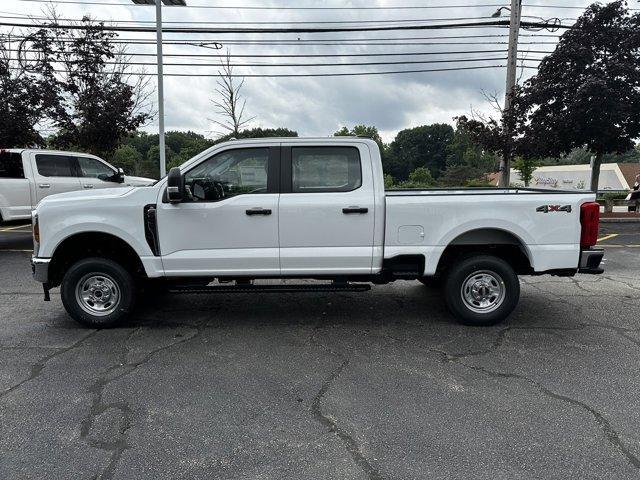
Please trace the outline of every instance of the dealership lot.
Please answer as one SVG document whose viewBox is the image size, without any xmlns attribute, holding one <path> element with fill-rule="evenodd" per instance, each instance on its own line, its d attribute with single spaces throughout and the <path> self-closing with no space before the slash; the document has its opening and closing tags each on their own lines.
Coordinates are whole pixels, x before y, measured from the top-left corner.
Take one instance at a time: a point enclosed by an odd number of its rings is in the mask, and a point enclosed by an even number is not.
<svg viewBox="0 0 640 480">
<path fill-rule="evenodd" d="M 127 328 L 103 331 L 83 329 L 67 317 L 55 289 L 50 303 L 43 302 L 39 285 L 30 279 L 29 259 L 31 244 L 29 227 L 0 225 L 0 478 L 224 478 L 327 478 L 352 479 L 473 478 L 638 478 L 640 471 L 640 224 L 603 224 L 601 238 L 606 248 L 605 275 L 573 278 L 523 277 L 521 303 L 507 324 L 479 330 L 455 324 L 437 292 L 412 281 L 377 287 L 368 293 L 184 296 L 146 299 Z"/>
</svg>

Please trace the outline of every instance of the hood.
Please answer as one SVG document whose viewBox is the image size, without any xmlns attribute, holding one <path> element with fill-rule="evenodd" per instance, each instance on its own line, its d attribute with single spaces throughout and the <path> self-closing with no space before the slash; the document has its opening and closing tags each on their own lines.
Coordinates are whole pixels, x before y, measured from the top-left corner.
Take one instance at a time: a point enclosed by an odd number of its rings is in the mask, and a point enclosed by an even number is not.
<svg viewBox="0 0 640 480">
<path fill-rule="evenodd" d="M 156 180 L 148 178 L 142 177 L 131 176 L 125 175 L 124 177 L 124 181 L 123 185 L 130 186 L 147 186 L 153 184 Z"/>
<path fill-rule="evenodd" d="M 134 189 L 133 187 L 121 187 L 119 188 L 110 188 L 94 190 L 90 190 L 74 191 L 56 194 L 45 197 L 39 204 L 40 205 L 48 203 L 57 203 L 63 201 L 78 201 L 120 197 L 128 193 Z"/>
</svg>

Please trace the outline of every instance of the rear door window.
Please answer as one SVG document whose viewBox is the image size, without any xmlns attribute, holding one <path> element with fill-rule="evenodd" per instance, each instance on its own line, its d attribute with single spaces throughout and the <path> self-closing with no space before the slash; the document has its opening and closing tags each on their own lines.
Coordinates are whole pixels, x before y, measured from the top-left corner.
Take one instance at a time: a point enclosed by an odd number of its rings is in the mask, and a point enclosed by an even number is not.
<svg viewBox="0 0 640 480">
<path fill-rule="evenodd" d="M 24 178 L 22 158 L 21 154 L 16 152 L 0 151 L 0 178 Z"/>
<path fill-rule="evenodd" d="M 46 177 L 76 177 L 73 157 L 61 155 L 39 154 L 36 157 L 36 165 L 39 174 Z"/>
<path fill-rule="evenodd" d="M 362 183 L 361 163 L 358 149 L 353 147 L 292 147 L 292 192 L 303 193 L 332 192 L 345 192 L 352 191 L 360 187 Z"/>
</svg>

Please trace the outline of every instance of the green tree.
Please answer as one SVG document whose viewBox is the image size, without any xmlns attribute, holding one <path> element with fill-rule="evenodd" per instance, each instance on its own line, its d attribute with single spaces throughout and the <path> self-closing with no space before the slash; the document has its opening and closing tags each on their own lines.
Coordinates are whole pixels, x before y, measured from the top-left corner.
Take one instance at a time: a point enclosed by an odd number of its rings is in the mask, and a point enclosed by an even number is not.
<svg viewBox="0 0 640 480">
<path fill-rule="evenodd" d="M 390 174 L 395 178 L 402 180 L 408 179 L 410 173 L 420 167 L 428 168 L 433 177 L 437 177 L 446 166 L 447 148 L 453 139 L 454 133 L 452 126 L 445 124 L 433 124 L 413 128 L 400 131 L 389 147 L 387 155 L 383 162 L 385 172 Z"/>
<path fill-rule="evenodd" d="M 34 70 L 45 86 L 49 114 L 48 119 L 57 132 L 48 140 L 53 146 L 66 149 L 76 149 L 109 158 L 125 137 L 151 118 L 151 107 L 147 100 L 149 93 L 145 91 L 146 80 L 140 75 L 134 83 L 129 83 L 129 65 L 119 52 L 113 38 L 117 34 L 104 30 L 102 23 L 96 23 L 85 16 L 74 28 L 41 28 L 29 37 L 31 41 L 29 48 L 38 51 L 39 60 Z M 56 23 L 54 12 L 50 21 Z"/>
<path fill-rule="evenodd" d="M 403 188 L 428 188 L 433 187 L 437 184 L 428 168 L 424 167 L 419 167 L 409 174 L 409 179 L 398 184 L 398 187 Z"/>
<path fill-rule="evenodd" d="M 462 166 L 471 168 L 480 171 L 485 174 L 497 171 L 498 163 L 497 157 L 493 154 L 487 151 L 480 145 L 474 142 L 468 131 L 464 128 L 458 127 L 455 132 L 452 141 L 447 147 L 446 168 Z"/>
<path fill-rule="evenodd" d="M 465 187 L 471 183 L 476 184 L 485 182 L 486 172 L 482 170 L 463 165 L 455 165 L 447 168 L 439 178 L 440 184 L 445 187 Z"/>
<path fill-rule="evenodd" d="M 216 139 L 215 144 L 230 140 L 232 138 L 242 139 L 249 138 L 263 138 L 286 137 L 298 137 L 298 132 L 285 128 L 262 128 L 258 127 L 256 128 L 248 129 L 240 131 L 238 135 L 236 136 L 229 134 Z"/>
<path fill-rule="evenodd" d="M 516 158 L 511 167 L 520 174 L 520 178 L 523 182 L 525 187 L 529 187 L 534 172 L 540 165 L 540 161 L 536 159 L 521 157 L 516 157 Z"/>
<path fill-rule="evenodd" d="M 9 36 L 0 38 L 0 100 L 0 146 L 7 147 L 25 147 L 44 144 L 44 140 L 39 133 L 36 127 L 42 116 L 45 108 L 44 99 L 44 91 L 41 84 L 37 78 L 24 72 L 16 71 L 19 67 L 11 58 L 10 49 L 12 38 Z"/>
<path fill-rule="evenodd" d="M 359 125 L 355 125 L 351 130 L 344 126 L 333 134 L 335 136 L 357 136 L 369 138 L 375 141 L 378 145 L 381 151 L 383 151 L 385 147 L 381 137 L 378 130 L 376 126 Z"/>
<path fill-rule="evenodd" d="M 395 180 L 394 179 L 391 175 L 387 174 L 385 174 L 384 177 L 384 183 L 385 189 L 390 189 L 394 187 Z"/>
<path fill-rule="evenodd" d="M 136 149 L 129 145 L 124 145 L 115 150 L 112 157 L 109 159 L 112 164 L 117 167 L 123 168 L 126 174 L 131 175 L 137 174 L 139 166 L 142 160 L 142 156 Z"/>
<path fill-rule="evenodd" d="M 634 147 L 634 140 L 640 136 L 640 14 L 630 15 L 625 1 L 619 0 L 604 5 L 597 3 L 590 6 L 568 31 L 562 35 L 556 49 L 541 62 L 537 74 L 526 82 L 514 99 L 512 113 L 515 130 L 520 136 L 517 146 L 522 155 L 530 157 L 567 154 L 574 148 L 584 148 L 595 155 L 591 181 L 591 190 L 597 190 L 601 162 L 606 154 L 627 152 Z"/>
</svg>

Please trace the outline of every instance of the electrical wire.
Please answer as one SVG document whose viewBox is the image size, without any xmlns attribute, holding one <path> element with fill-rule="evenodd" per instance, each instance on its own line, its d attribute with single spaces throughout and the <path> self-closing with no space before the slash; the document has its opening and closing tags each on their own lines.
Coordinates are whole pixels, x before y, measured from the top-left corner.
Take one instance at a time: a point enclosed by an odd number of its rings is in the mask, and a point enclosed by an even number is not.
<svg viewBox="0 0 640 480">
<path fill-rule="evenodd" d="M 163 27 L 162 31 L 168 33 L 213 33 L 217 34 L 232 33 L 314 33 L 347 32 L 388 31 L 445 29 L 458 28 L 474 28 L 505 27 L 509 26 L 509 20 L 499 20 L 501 21 L 481 22 L 453 23 L 449 24 L 375 26 L 363 27 L 336 27 L 302 28 L 298 27 L 290 28 L 248 28 L 244 27 L 222 28 L 205 28 Z M 67 29 L 79 30 L 96 29 L 118 32 L 145 32 L 152 33 L 156 32 L 156 28 L 148 27 L 106 26 L 63 25 L 55 23 L 51 24 L 29 24 L 9 22 L 0 22 L 0 26 L 32 28 Z M 537 22 L 521 22 L 521 28 L 546 28 L 548 24 Z M 568 25 L 554 25 L 554 28 L 573 28 Z"/>
<path fill-rule="evenodd" d="M 291 78 L 314 77 L 334 77 L 357 76 L 371 76 L 416 73 L 463 71 L 498 68 L 505 68 L 507 65 L 486 65 L 484 66 L 454 67 L 449 68 L 427 69 L 404 70 L 364 72 L 342 72 L 298 74 L 234 74 L 230 76 L 233 78 Z M 204 74 L 182 73 L 166 73 L 162 76 L 169 77 L 219 77 L 219 74 Z M 128 72 L 120 74 L 124 76 L 156 76 L 156 73 L 138 72 Z M 24 70 L 18 67 L 7 67 L 11 70 Z M 67 73 L 66 70 L 54 70 L 54 72 L 61 73 Z M 104 72 L 112 76 L 113 72 Z"/>
<path fill-rule="evenodd" d="M 433 60 L 418 60 L 367 62 L 332 63 L 285 63 L 281 64 L 267 63 L 233 63 L 227 65 L 230 67 L 323 67 L 368 66 L 393 65 L 428 64 L 451 63 L 461 63 L 485 61 L 492 61 L 507 60 L 507 57 L 486 57 L 482 58 L 441 59 Z M 222 63 L 189 63 L 163 62 L 163 66 L 168 67 L 213 67 L 220 68 Z M 157 66 L 156 62 L 108 61 L 103 61 L 102 65 L 120 65 L 143 66 Z M 71 62 L 74 63 L 82 63 L 80 62 Z"/>
<path fill-rule="evenodd" d="M 403 52 L 381 53 L 346 53 L 324 54 L 230 54 L 230 58 L 326 58 L 349 57 L 376 57 L 399 56 L 420 56 L 462 54 L 495 53 L 506 53 L 507 49 L 499 49 L 497 50 L 477 50 L 455 51 L 421 52 Z M 224 54 L 176 54 L 164 53 L 162 57 L 181 58 L 221 58 Z M 157 57 L 156 53 L 123 52 L 123 55 L 129 57 Z M 550 51 L 536 50 L 529 50 L 528 53 L 547 54 L 551 53 Z M 37 50 L 23 49 L 23 53 L 41 53 Z M 19 49 L 7 49 L 8 52 L 19 52 Z"/>
<path fill-rule="evenodd" d="M 333 6 L 311 7 L 270 6 L 200 5 L 187 4 L 178 8 L 230 10 L 286 10 L 309 11 L 344 10 L 416 10 L 439 9 L 472 8 L 480 8 L 507 7 L 508 5 L 503 3 L 463 4 L 441 5 L 408 5 L 386 6 Z M 42 3 L 71 4 L 74 5 L 100 5 L 113 6 L 140 7 L 131 3 L 114 3 L 99 1 L 59 0 L 14 0 L 19 2 Z M 557 5 L 526 5 L 525 8 L 563 9 L 580 10 L 584 10 L 584 7 L 577 6 Z M 640 10 L 632 8 L 631 11 L 635 11 Z"/>
</svg>

